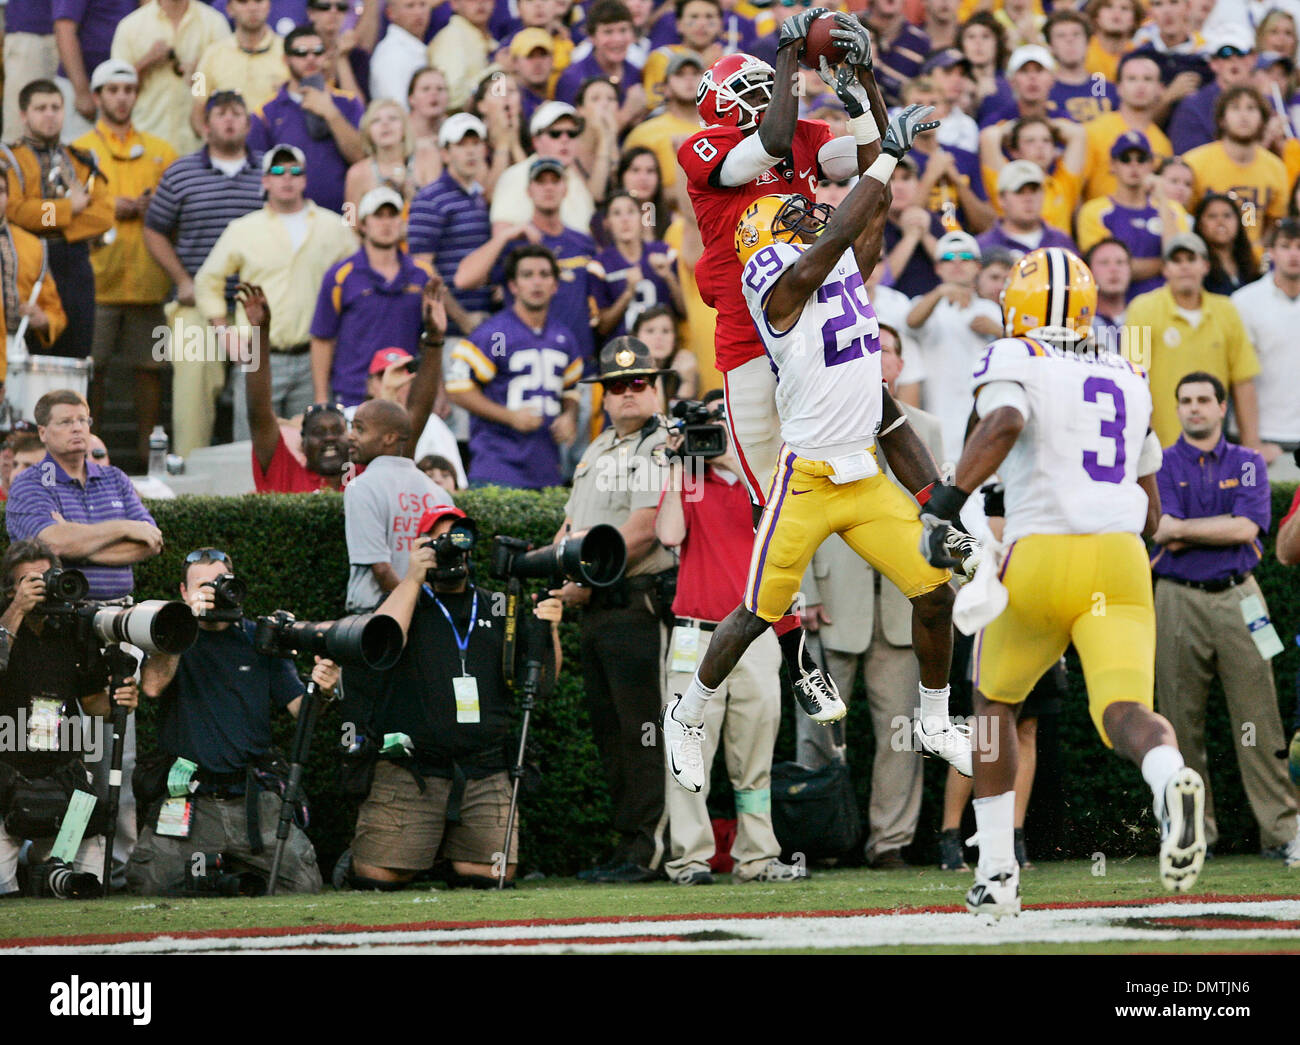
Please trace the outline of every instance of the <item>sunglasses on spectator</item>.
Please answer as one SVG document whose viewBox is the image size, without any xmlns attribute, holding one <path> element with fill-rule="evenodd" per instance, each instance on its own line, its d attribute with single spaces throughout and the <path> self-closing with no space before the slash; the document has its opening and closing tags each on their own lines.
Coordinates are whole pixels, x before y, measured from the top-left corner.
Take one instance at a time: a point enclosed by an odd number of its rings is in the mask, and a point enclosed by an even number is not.
<svg viewBox="0 0 1300 1045">
<path fill-rule="evenodd" d="M 291 165 L 275 164 L 268 168 L 268 173 L 277 176 L 287 174 L 294 176 L 302 176 L 304 173 L 304 167 L 297 165 Z"/>
<path fill-rule="evenodd" d="M 576 139 L 580 136 L 580 132 L 573 129 L 548 129 L 542 132 L 544 136 L 557 139 L 562 138 Z"/>
<path fill-rule="evenodd" d="M 214 548 L 202 548 L 189 552 L 184 560 L 186 566 L 199 562 L 205 559 L 217 562 L 230 563 L 229 557 L 224 551 Z"/>
<path fill-rule="evenodd" d="M 957 252 L 946 252 L 941 255 L 939 261 L 950 261 L 957 260 L 970 261 L 977 260 L 976 256 L 970 251 L 961 251 Z"/>
<path fill-rule="evenodd" d="M 1144 163 L 1149 162 L 1154 158 L 1148 154 L 1134 151 L 1125 153 L 1118 158 L 1119 164 Z"/>
<path fill-rule="evenodd" d="M 90 456 L 96 460 L 101 460 L 107 458 L 108 455 L 106 449 L 99 447 L 95 447 L 90 450 Z"/>
<path fill-rule="evenodd" d="M 326 51 L 323 45 L 315 48 L 294 48 L 288 49 L 287 53 L 291 56 L 300 58 L 310 56 L 324 56 Z"/>
<path fill-rule="evenodd" d="M 619 379 L 602 383 L 608 395 L 618 396 L 630 391 L 634 393 L 640 393 L 653 386 L 654 378 L 643 378 Z"/>
<path fill-rule="evenodd" d="M 1211 57 L 1222 59 L 1227 58 L 1248 55 L 1250 51 L 1244 50 L 1232 45 L 1224 45 L 1214 51 Z"/>
</svg>

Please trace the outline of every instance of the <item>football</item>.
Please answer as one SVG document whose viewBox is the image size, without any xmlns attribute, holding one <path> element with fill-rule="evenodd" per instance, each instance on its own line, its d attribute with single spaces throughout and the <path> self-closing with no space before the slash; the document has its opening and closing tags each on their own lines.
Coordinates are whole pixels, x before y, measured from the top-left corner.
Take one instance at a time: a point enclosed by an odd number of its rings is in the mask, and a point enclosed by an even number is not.
<svg viewBox="0 0 1300 1045">
<path fill-rule="evenodd" d="M 836 27 L 835 12 L 827 12 L 812 21 L 808 28 L 801 62 L 807 68 L 816 71 L 820 68 L 819 60 L 824 55 L 829 65 L 834 66 L 842 62 L 845 56 L 845 49 L 843 44 L 831 36 L 831 30 Z"/>
</svg>

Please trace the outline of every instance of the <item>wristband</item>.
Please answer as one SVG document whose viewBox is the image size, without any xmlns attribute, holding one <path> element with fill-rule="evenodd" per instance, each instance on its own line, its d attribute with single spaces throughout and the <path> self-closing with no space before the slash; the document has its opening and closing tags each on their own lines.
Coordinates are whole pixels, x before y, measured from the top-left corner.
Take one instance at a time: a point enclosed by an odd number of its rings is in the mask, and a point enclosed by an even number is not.
<svg viewBox="0 0 1300 1045">
<path fill-rule="evenodd" d="M 937 479 L 932 481 L 915 493 L 914 496 L 920 506 L 924 507 L 930 499 L 935 489 L 941 481 Z"/>
<path fill-rule="evenodd" d="M 926 504 L 926 513 L 948 522 L 952 522 L 957 519 L 963 506 L 970 495 L 951 484 L 940 484 L 932 490 Z"/>
<path fill-rule="evenodd" d="M 873 178 L 884 185 L 888 184 L 898 162 L 898 158 L 883 152 L 866 171 L 865 176 Z"/>
<path fill-rule="evenodd" d="M 879 129 L 869 109 L 863 115 L 849 119 L 848 128 L 855 140 L 856 145 L 863 146 L 879 141 L 880 137 Z"/>
</svg>

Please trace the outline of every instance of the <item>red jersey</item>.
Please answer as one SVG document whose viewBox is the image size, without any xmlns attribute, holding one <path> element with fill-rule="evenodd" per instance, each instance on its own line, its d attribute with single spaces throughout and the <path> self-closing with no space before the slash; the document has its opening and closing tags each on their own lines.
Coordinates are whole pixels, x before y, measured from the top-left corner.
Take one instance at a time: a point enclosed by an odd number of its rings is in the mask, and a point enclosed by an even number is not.
<svg viewBox="0 0 1300 1045">
<path fill-rule="evenodd" d="M 765 195 L 799 192 L 813 200 L 819 177 L 818 152 L 833 137 L 826 122 L 799 119 L 795 129 L 791 157 L 748 183 L 730 188 L 710 183 L 727 155 L 747 135 L 737 128 L 713 127 L 698 132 L 686 140 L 678 151 L 678 161 L 684 172 L 705 249 L 694 272 L 703 302 L 717 310 L 716 368 L 723 373 L 765 353 L 740 289 L 742 270 L 734 248 L 735 229 L 745 209 L 756 199 Z"/>
<path fill-rule="evenodd" d="M 325 484 L 324 477 L 309 470 L 291 453 L 281 434 L 269 465 L 264 473 L 260 467 L 255 450 L 251 455 L 256 492 L 261 493 L 292 493 L 315 492 L 323 488 Z"/>
</svg>

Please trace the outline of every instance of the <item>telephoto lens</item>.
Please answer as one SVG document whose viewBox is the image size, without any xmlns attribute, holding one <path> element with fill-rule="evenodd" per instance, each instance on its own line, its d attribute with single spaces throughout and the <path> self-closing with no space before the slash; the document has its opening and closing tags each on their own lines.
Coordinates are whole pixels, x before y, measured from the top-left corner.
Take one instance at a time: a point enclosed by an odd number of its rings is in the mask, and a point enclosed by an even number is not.
<svg viewBox="0 0 1300 1045">
<path fill-rule="evenodd" d="M 30 869 L 29 891 L 31 896 L 62 899 L 86 899 L 102 895 L 102 885 L 93 873 L 76 871 L 72 866 L 59 859 L 51 859 Z"/>
</svg>

